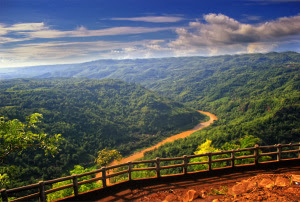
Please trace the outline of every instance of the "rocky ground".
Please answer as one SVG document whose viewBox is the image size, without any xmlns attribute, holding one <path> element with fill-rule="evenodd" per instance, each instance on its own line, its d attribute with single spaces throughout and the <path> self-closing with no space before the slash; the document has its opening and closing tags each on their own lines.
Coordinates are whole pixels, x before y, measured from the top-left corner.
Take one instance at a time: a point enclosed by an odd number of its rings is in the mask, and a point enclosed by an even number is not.
<svg viewBox="0 0 300 202">
<path fill-rule="evenodd" d="M 195 201 L 211 201 L 215 202 L 244 201 L 279 201 L 283 202 L 300 201 L 300 175 L 290 174 L 262 174 L 234 183 L 235 184 L 225 182 L 217 185 L 213 184 L 210 186 L 208 183 L 204 188 L 202 185 L 189 187 L 189 188 L 170 189 L 147 194 L 143 191 L 145 195 L 135 200 L 139 202 L 144 201 L 154 202 L 156 201 L 173 202 L 178 201 L 182 202 Z M 140 194 L 137 189 L 132 192 L 133 195 Z"/>
</svg>

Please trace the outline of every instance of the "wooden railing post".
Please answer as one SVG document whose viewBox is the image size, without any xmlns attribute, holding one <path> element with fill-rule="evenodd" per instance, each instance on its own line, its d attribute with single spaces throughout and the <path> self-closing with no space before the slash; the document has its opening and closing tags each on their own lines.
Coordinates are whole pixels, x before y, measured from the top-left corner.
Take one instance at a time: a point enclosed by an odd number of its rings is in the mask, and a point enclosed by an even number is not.
<svg viewBox="0 0 300 202">
<path fill-rule="evenodd" d="M 277 147 L 277 161 L 281 161 L 281 152 L 282 148 L 280 144 L 278 144 Z"/>
<path fill-rule="evenodd" d="M 231 153 L 231 167 L 235 167 L 235 150 L 232 150 Z"/>
<path fill-rule="evenodd" d="M 183 164 L 184 162 L 183 173 L 186 175 L 188 172 L 188 168 L 187 170 L 188 166 L 188 160 L 187 155 L 182 156 L 184 157 L 184 161 Z"/>
<path fill-rule="evenodd" d="M 42 181 L 40 181 L 39 184 L 39 201 L 42 202 L 46 202 L 45 187 L 45 183 Z"/>
<path fill-rule="evenodd" d="M 128 180 L 131 181 L 132 179 L 132 173 L 131 175 L 132 169 L 132 163 L 130 162 L 128 162 Z"/>
<path fill-rule="evenodd" d="M 4 202 L 8 202 L 8 198 L 6 189 L 2 189 L 0 192 L 1 193 L 2 201 Z"/>
<path fill-rule="evenodd" d="M 102 167 L 102 180 L 103 188 L 107 187 L 106 180 L 106 167 Z"/>
<path fill-rule="evenodd" d="M 300 158 L 300 145 L 299 148 L 299 154 L 298 158 Z"/>
<path fill-rule="evenodd" d="M 259 144 L 258 146 L 256 143 L 254 152 L 255 158 L 255 165 L 258 165 L 259 161 Z"/>
<path fill-rule="evenodd" d="M 160 172 L 160 159 L 158 156 L 156 159 L 156 168 L 157 178 L 160 178 L 161 177 Z"/>
<path fill-rule="evenodd" d="M 78 185 L 77 175 L 75 174 L 71 176 L 73 177 L 72 180 L 73 178 L 73 183 L 74 195 L 77 196 L 78 196 L 78 188 L 79 190 Z"/>
<path fill-rule="evenodd" d="M 210 151 L 208 154 L 208 170 L 211 171 L 212 169 L 212 154 Z"/>
</svg>

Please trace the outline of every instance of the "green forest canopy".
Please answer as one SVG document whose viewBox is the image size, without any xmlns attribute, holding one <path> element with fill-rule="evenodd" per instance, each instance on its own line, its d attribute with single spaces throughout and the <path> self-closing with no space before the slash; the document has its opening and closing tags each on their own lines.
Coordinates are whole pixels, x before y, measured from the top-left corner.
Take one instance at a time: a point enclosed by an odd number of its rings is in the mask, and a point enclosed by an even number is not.
<svg viewBox="0 0 300 202">
<path fill-rule="evenodd" d="M 136 150 L 147 146 L 170 135 L 192 127 L 205 118 L 200 113 L 177 102 L 170 101 L 138 85 L 125 83 L 119 80 L 102 80 L 68 79 L 26 80 L 0 80 L 0 114 L 9 119 L 18 119 L 23 122 L 25 117 L 34 113 L 43 114 L 44 120 L 40 125 L 40 129 L 44 132 L 51 134 L 61 133 L 66 140 L 61 148 L 63 150 L 54 158 L 44 157 L 42 153 L 30 150 L 21 154 L 11 154 L 9 159 L 5 162 L 11 166 L 10 177 L 21 184 L 29 180 L 32 182 L 41 177 L 45 179 L 59 177 L 78 164 L 93 165 L 97 152 L 105 148 L 117 148 L 123 155 L 127 155 Z"/>
</svg>

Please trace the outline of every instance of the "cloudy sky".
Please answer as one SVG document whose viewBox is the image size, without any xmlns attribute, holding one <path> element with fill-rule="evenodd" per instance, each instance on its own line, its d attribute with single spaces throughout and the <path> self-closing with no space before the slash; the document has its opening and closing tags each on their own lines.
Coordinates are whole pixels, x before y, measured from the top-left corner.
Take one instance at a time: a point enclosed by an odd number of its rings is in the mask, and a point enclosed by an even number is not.
<svg viewBox="0 0 300 202">
<path fill-rule="evenodd" d="M 52 64 L 75 63 L 101 59 L 117 59 L 192 56 L 197 55 L 206 56 L 277 51 L 293 51 L 300 52 L 300 0 L 150 0 L 0 0 L 0 68 Z"/>
</svg>

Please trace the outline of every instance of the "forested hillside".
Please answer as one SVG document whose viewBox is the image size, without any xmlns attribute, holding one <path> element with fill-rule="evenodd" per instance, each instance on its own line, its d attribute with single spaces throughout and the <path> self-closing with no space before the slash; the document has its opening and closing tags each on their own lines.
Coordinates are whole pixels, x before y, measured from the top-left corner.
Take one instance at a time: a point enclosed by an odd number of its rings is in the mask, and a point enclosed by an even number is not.
<svg viewBox="0 0 300 202">
<path fill-rule="evenodd" d="M 213 144 L 219 148 L 227 142 L 234 142 L 246 135 L 252 135 L 261 139 L 260 144 L 268 145 L 272 144 L 296 142 L 300 142 L 300 62 L 299 64 L 300 55 L 293 53 L 271 53 L 264 55 L 260 54 L 252 55 L 244 55 L 232 57 L 222 56 L 217 58 L 224 58 L 232 59 L 215 68 L 211 75 L 203 79 L 195 80 L 197 76 L 193 77 L 187 77 L 176 83 L 169 82 L 156 87 L 162 94 L 197 108 L 206 110 L 216 114 L 219 118 L 217 122 L 211 127 L 198 132 L 191 137 L 187 138 L 183 141 L 176 141 L 167 145 L 155 152 L 149 152 L 148 159 L 158 155 L 163 157 L 172 156 L 180 156 L 184 154 L 193 154 L 197 147 L 207 139 L 212 140 Z"/>
<path fill-rule="evenodd" d="M 248 134 L 252 134 L 261 138 L 264 144 L 284 143 L 294 141 L 299 141 L 299 133 L 300 67 L 300 54 L 293 52 L 273 53 L 259 54 L 230 55 L 211 57 L 197 57 L 127 60 L 103 60 L 86 63 L 71 68 L 45 75 L 43 76 L 60 76 L 102 78 L 116 78 L 139 83 L 152 90 L 164 96 L 180 102 L 194 108 L 209 111 L 219 116 L 218 127 L 213 129 L 207 136 L 215 139 L 215 144 L 220 144 L 232 139 Z"/>
<path fill-rule="evenodd" d="M 28 80 L 6 80 L 0 81 L 0 115 L 10 119 L 17 119 L 24 121 L 25 117 L 33 113 L 43 113 L 44 120 L 41 127 L 46 133 L 52 134 L 61 133 L 66 140 L 63 144 L 61 152 L 55 158 L 43 156 L 41 152 L 32 151 L 11 155 L 7 163 L 11 166 L 10 173 L 11 180 L 21 183 L 30 180 L 35 181 L 41 177 L 45 179 L 59 177 L 78 164 L 86 164 L 93 163 L 97 152 L 105 148 L 117 148 L 123 155 L 127 155 L 135 150 L 149 145 L 179 131 L 192 127 L 205 117 L 195 110 L 188 108 L 181 104 L 164 98 L 138 85 L 125 83 L 119 80 L 102 80 L 68 79 Z"/>
<path fill-rule="evenodd" d="M 190 126 L 202 118 L 193 110 L 185 107 L 208 111 L 218 116 L 218 120 L 211 126 L 187 138 L 167 144 L 153 152 L 149 152 L 147 158 L 179 156 L 193 154 L 199 145 L 210 139 L 214 148 L 220 148 L 228 143 L 234 145 L 246 136 L 259 140 L 261 144 L 273 144 L 295 142 L 300 142 L 300 54 L 293 52 L 280 53 L 231 55 L 211 57 L 196 57 L 128 60 L 103 60 L 69 66 L 59 70 L 50 69 L 42 74 L 33 76 L 47 80 L 1 80 L 1 109 L 0 113 L 9 118 L 18 118 L 22 120 L 24 116 L 37 111 L 45 116 L 44 129 L 52 133 L 63 133 L 70 137 L 64 146 L 62 153 L 53 160 L 45 159 L 41 155 L 31 158 L 27 155 L 13 157 L 16 163 L 23 163 L 28 160 L 24 167 L 32 163 L 52 166 L 41 171 L 37 171 L 33 178 L 41 174 L 47 177 L 54 173 L 62 173 L 67 165 L 75 165 L 83 161 L 91 161 L 94 157 L 95 152 L 106 146 L 111 148 L 116 147 L 125 155 L 134 150 L 150 144 L 178 129 Z M 79 80 L 74 77 L 83 77 L 97 79 L 120 79 L 124 81 L 106 80 Z M 25 68 L 26 76 L 37 67 Z M 48 79 L 52 77 L 73 77 L 72 79 Z M 139 85 L 127 84 L 122 81 L 139 83 Z M 159 96 L 146 89 L 147 88 L 161 95 Z M 20 169 L 19 173 L 26 172 Z"/>
</svg>

